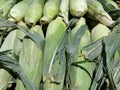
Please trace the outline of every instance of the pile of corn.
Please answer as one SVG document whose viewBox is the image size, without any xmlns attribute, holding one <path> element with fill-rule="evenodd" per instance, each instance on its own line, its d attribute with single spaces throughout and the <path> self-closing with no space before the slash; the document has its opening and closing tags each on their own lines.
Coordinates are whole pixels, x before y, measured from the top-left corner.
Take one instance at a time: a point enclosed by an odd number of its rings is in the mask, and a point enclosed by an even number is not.
<svg viewBox="0 0 120 90">
<path fill-rule="evenodd" d="M 118 48 L 119 41 L 116 34 L 119 34 L 120 26 L 120 11 L 118 3 L 118 0 L 116 2 L 113 0 L 0 0 L 0 53 L 5 51 L 10 50 L 10 53 L 6 54 L 10 57 L 17 60 L 18 65 L 21 67 L 26 77 L 26 79 L 21 79 L 21 75 L 24 75 L 19 70 L 15 72 L 11 66 L 5 66 L 0 63 L 0 90 L 120 90 L 120 58 L 119 60 L 120 53 L 119 49 L 114 50 L 110 43 L 115 43 L 116 47 Z M 114 52 L 114 55 L 108 52 L 111 47 Z M 116 35 L 117 40 L 111 37 Z M 110 66 L 107 64 L 111 60 Z M 30 84 L 27 83 L 27 79 L 30 83 Z M 110 55 L 112 60 L 109 57 Z"/>
</svg>

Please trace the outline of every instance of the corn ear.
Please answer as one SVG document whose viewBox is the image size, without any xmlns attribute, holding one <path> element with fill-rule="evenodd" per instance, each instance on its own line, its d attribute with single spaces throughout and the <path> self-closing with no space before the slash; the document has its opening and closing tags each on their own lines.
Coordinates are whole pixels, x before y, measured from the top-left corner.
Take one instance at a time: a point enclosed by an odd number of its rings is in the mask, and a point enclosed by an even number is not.
<svg viewBox="0 0 120 90">
<path fill-rule="evenodd" d="M 4 17 L 8 17 L 9 11 L 14 3 L 16 1 L 12 0 L 10 0 L 6 1 L 6 3 L 1 7 L 2 13 L 3 18 Z"/>
<path fill-rule="evenodd" d="M 90 75 L 88 74 L 92 75 L 92 68 L 91 63 L 82 63 L 77 65 L 79 66 L 78 68 L 77 66 L 71 65 L 70 74 L 70 80 L 71 84 L 70 86 L 71 90 L 88 90 L 91 82 L 91 77 L 89 76 Z M 76 62 L 85 61 L 84 57 L 82 56 L 81 55 L 81 49 L 85 46 L 89 45 L 91 42 L 90 33 L 88 29 L 87 29 L 83 35 L 80 41 L 79 42 L 79 47 L 76 52 L 77 52 L 76 55 L 72 61 L 72 63 Z M 73 29 L 72 32 L 72 36 L 74 36 L 77 31 L 79 27 L 85 24 L 85 19 L 81 17 L 79 21 L 78 21 L 76 25 Z M 89 74 L 87 72 L 82 69 L 83 67 L 85 69 L 90 73 Z M 81 69 L 80 67 L 82 67 Z"/>
<path fill-rule="evenodd" d="M 0 71 L 0 87 L 1 89 L 0 90 L 5 90 L 10 86 L 11 86 L 14 81 L 12 80 L 14 80 L 11 74 L 9 74 L 11 73 L 1 68 Z M 14 43 L 16 35 L 16 31 L 13 31 L 9 33 L 2 45 L 0 49 L 0 51 L 8 50 L 12 50 L 14 46 Z"/>
<path fill-rule="evenodd" d="M 24 38 L 25 34 L 25 33 L 18 29 L 17 28 L 16 35 L 14 43 L 16 44 L 14 44 L 14 48 L 12 49 L 14 49 L 14 53 L 17 55 L 20 55 L 21 48 L 22 46 L 22 42 Z M 18 25 L 22 26 L 27 27 L 25 23 L 23 21 L 19 21 L 21 22 L 18 22 Z"/>
<path fill-rule="evenodd" d="M 109 14 L 104 10 L 102 5 L 101 4 L 101 3 L 96 0 L 87 0 L 88 8 L 88 12 L 91 16 L 95 17 L 98 21 L 107 26 L 111 27 L 114 23 L 114 22 Z"/>
<path fill-rule="evenodd" d="M 108 27 L 104 25 L 99 23 L 100 24 L 98 24 L 92 29 L 91 34 L 92 42 L 94 42 L 101 38 L 106 36 L 109 35 L 110 31 L 111 32 Z"/>
<path fill-rule="evenodd" d="M 114 6 L 115 9 L 118 9 L 119 7 L 116 2 L 112 0 L 108 0 L 109 3 Z"/>
<path fill-rule="evenodd" d="M 61 0 L 60 7 L 60 11 L 59 15 L 63 17 L 64 22 L 68 25 L 69 21 L 68 22 L 69 17 L 68 19 L 69 9 L 69 1 L 71 0 Z"/>
<path fill-rule="evenodd" d="M 115 9 L 118 9 L 118 6 L 114 1 L 110 0 L 98 0 L 103 6 L 104 10 L 108 12 Z"/>
<path fill-rule="evenodd" d="M 16 21 L 17 22 L 22 20 L 26 12 L 29 7 L 29 5 L 31 1 L 32 0 L 24 0 L 22 1 L 21 1 L 16 4 L 11 8 L 10 13 L 11 17 L 15 19 Z"/>
<path fill-rule="evenodd" d="M 56 54 L 56 50 L 58 49 L 58 45 L 60 42 L 66 30 L 66 26 L 64 22 L 63 22 L 61 17 L 57 17 L 56 19 L 50 22 L 47 29 L 46 38 L 44 51 L 43 66 L 43 78 L 44 86 L 45 90 L 62 90 L 59 88 L 62 88 L 64 80 L 65 70 L 65 65 L 66 67 L 65 63 L 66 59 L 65 61 L 65 57 L 63 53 L 61 54 L 62 56 L 62 62 L 60 58 L 57 58 L 57 60 L 54 60 L 54 58 Z"/>
<path fill-rule="evenodd" d="M 57 62 L 56 60 L 55 65 L 54 63 L 52 67 L 54 68 L 52 68 L 54 73 L 55 74 L 56 72 L 56 77 L 54 74 L 54 76 L 56 79 L 56 81 L 53 77 L 52 79 L 53 76 L 49 76 L 51 77 L 45 81 L 43 85 L 44 89 L 45 90 L 63 90 L 64 85 L 65 73 L 66 64 L 65 55 L 63 55 L 62 59 L 57 59 Z M 59 65 L 59 66 L 58 67 L 58 65 Z M 58 68 L 59 68 L 59 69 L 58 70 Z"/>
<path fill-rule="evenodd" d="M 48 66 L 51 61 L 51 59 L 55 51 L 55 50 L 57 47 L 58 42 L 59 42 L 63 35 L 66 29 L 66 25 L 65 24 L 62 20 L 62 18 L 58 17 L 56 19 L 51 22 L 48 26 L 46 36 L 45 46 L 44 51 L 44 62 L 43 71 L 44 69 L 43 73 L 44 77 L 48 78 L 46 77 L 48 77 L 47 74 L 50 74 L 51 70 L 52 69 L 47 69 L 50 67 Z M 47 53 L 50 52 L 52 53 Z M 58 35 L 59 33 L 59 37 Z M 47 58 L 46 56 L 47 54 Z"/>
<path fill-rule="evenodd" d="M 47 0 L 44 6 L 43 11 L 43 16 L 40 20 L 41 25 L 42 24 L 46 24 L 50 22 L 52 20 L 58 15 L 59 11 L 60 0 Z"/>
<path fill-rule="evenodd" d="M 85 15 L 85 14 L 87 11 L 87 4 L 86 0 L 70 0 L 70 12 L 72 16 L 76 17 L 80 17 L 84 15 Z"/>
<path fill-rule="evenodd" d="M 6 2 L 6 0 L 1 0 L 0 3 L 0 14 L 2 14 L 3 10 L 2 12 L 2 8 Z"/>
<path fill-rule="evenodd" d="M 11 31 L 5 39 L 0 49 L 0 51 L 11 50 L 12 50 L 12 51 L 15 55 L 19 55 L 20 49 L 21 51 L 22 42 L 20 40 L 21 38 L 22 40 L 25 34 L 21 31 L 17 29 L 18 30 Z M 9 86 L 13 85 L 11 84 L 15 82 L 15 81 L 11 74 L 10 73 L 10 72 L 5 71 L 7 70 L 1 69 L 0 70 L 0 90 L 6 90 Z M 22 26 L 24 26 L 26 25 L 22 22 L 17 23 Z"/>
<path fill-rule="evenodd" d="M 0 4 L 0 8 L 5 4 L 7 0 L 1 0 Z"/>
<path fill-rule="evenodd" d="M 85 24 L 85 20 L 82 16 L 75 24 L 75 26 L 72 30 L 72 35 L 73 37 L 76 33 L 79 27 Z"/>
<path fill-rule="evenodd" d="M 27 76 L 28 78 L 33 84 L 36 88 L 36 90 L 39 90 L 41 78 L 42 74 L 41 76 L 42 72 L 42 62 L 43 48 L 38 48 L 38 46 L 29 38 L 25 38 L 23 41 L 23 45 L 20 53 L 20 57 L 19 62 L 22 68 L 24 68 L 24 70 L 23 70 Z M 34 31 L 38 33 L 42 36 L 44 36 L 41 28 L 39 25 L 37 25 L 33 27 L 30 29 L 30 32 L 33 33 Z M 16 90 L 26 90 L 24 86 L 20 80 L 18 78 L 17 81 Z"/>
<path fill-rule="evenodd" d="M 26 24 L 31 25 L 35 25 L 39 20 L 42 15 L 43 5 L 42 5 L 44 2 L 44 0 L 33 0 L 33 1 L 30 6 L 30 7 L 26 13 L 25 16 L 24 20 L 25 19 Z"/>
</svg>

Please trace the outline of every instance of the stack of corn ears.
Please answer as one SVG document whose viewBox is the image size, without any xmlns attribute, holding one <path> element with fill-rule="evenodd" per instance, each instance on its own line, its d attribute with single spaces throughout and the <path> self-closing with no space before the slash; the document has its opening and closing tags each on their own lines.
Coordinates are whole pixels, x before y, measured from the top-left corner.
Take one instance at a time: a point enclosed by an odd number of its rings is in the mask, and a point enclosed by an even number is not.
<svg viewBox="0 0 120 90">
<path fill-rule="evenodd" d="M 0 90 L 120 90 L 120 36 L 120 11 L 118 3 L 118 0 L 1 0 L 0 3 Z"/>
</svg>

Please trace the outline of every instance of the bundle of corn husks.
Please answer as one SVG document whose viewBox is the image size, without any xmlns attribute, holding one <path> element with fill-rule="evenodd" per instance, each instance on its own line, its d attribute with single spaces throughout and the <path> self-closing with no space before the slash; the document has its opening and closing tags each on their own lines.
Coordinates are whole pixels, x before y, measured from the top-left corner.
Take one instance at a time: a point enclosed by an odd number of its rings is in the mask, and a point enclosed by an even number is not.
<svg viewBox="0 0 120 90">
<path fill-rule="evenodd" d="M 1 0 L 0 3 L 0 90 L 120 90 L 120 29 L 120 16 L 119 1 L 109 0 Z"/>
</svg>

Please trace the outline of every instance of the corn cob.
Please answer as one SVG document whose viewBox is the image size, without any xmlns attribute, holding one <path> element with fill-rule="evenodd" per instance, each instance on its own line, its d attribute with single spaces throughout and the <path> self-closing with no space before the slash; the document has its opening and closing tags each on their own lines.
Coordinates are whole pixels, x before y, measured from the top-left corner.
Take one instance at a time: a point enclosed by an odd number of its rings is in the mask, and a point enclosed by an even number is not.
<svg viewBox="0 0 120 90">
<path fill-rule="evenodd" d="M 73 0 L 70 0 L 70 12 L 72 16 L 76 17 L 80 17 L 84 15 L 87 11 L 87 4 L 86 0 L 75 0 L 77 1 Z"/>
<path fill-rule="evenodd" d="M 108 13 L 104 10 L 102 5 L 101 4 L 101 3 L 96 0 L 87 0 L 88 8 L 88 13 L 94 17 L 99 21 L 105 25 L 111 27 L 114 22 Z"/>
<path fill-rule="evenodd" d="M 108 27 L 104 25 L 99 23 L 100 24 L 98 24 L 92 29 L 91 34 L 92 42 L 94 42 L 103 37 L 109 35 L 110 31 L 111 32 Z"/>
<path fill-rule="evenodd" d="M 33 1 L 30 6 L 30 7 L 25 15 L 25 19 L 24 17 L 26 24 L 30 25 L 34 25 L 37 23 L 35 22 L 39 22 L 38 21 L 42 15 L 42 11 L 44 2 L 44 0 L 33 0 Z"/>
<path fill-rule="evenodd" d="M 71 83 L 70 88 L 71 86 L 71 90 L 88 90 L 91 82 L 91 79 L 89 75 L 88 74 L 88 73 L 87 73 L 79 67 L 72 65 L 70 71 L 70 78 L 71 82 L 70 80 Z M 81 61 L 85 61 L 84 57 L 82 56 L 81 55 L 81 51 L 82 47 L 89 45 L 91 42 L 90 33 L 88 29 L 87 29 L 83 35 L 80 41 L 79 42 L 79 47 L 77 51 L 76 50 L 77 54 L 72 61 L 72 63 Z M 79 21 L 78 21 L 76 25 L 72 30 L 72 36 L 74 36 L 80 26 L 85 24 L 85 19 L 81 17 Z M 90 74 L 92 74 L 92 67 L 90 63 L 83 63 L 78 65 L 80 65 L 80 66 L 86 69 L 87 69 Z M 79 56 L 80 54 L 80 58 Z"/>
<path fill-rule="evenodd" d="M 63 85 L 64 76 L 65 72 L 65 62 L 64 58 L 65 58 L 63 54 L 63 61 L 60 61 L 59 57 L 56 61 L 53 60 L 53 56 L 55 56 L 56 49 L 58 48 L 58 44 L 59 44 L 66 30 L 66 26 L 64 22 L 63 23 L 62 18 L 58 17 L 55 20 L 51 21 L 49 25 L 48 26 L 46 36 L 45 46 L 44 50 L 43 67 L 43 75 L 44 89 L 47 90 L 61 90 L 60 87 L 61 89 L 61 85 Z M 56 84 L 57 83 L 59 84 Z"/>
<path fill-rule="evenodd" d="M 67 24 L 70 23 L 68 21 L 69 17 L 68 19 L 69 9 L 69 0 L 61 0 L 60 7 L 60 11 L 59 15 L 63 17 L 64 22 Z"/>
<path fill-rule="evenodd" d="M 41 80 L 42 66 L 42 47 L 41 49 L 39 48 L 38 47 L 31 39 L 27 38 L 25 38 L 23 42 L 23 44 L 22 49 L 20 53 L 20 57 L 19 62 L 22 68 L 24 68 L 24 71 L 28 78 L 33 84 L 34 86 L 35 84 L 36 89 L 39 90 L 39 85 Z M 43 35 L 43 34 L 42 30 L 40 26 L 36 25 L 37 26 L 32 27 L 30 30 L 31 33 L 35 31 L 41 35 L 42 37 Z M 18 81 L 17 79 L 17 83 L 16 90 L 26 90 L 24 86 L 19 79 Z"/>
<path fill-rule="evenodd" d="M 15 19 L 16 21 L 17 22 L 22 20 L 26 12 L 29 7 L 29 5 L 31 2 L 31 0 L 25 0 L 18 2 L 15 6 L 14 5 L 10 11 L 10 13 L 11 17 Z"/>
<path fill-rule="evenodd" d="M 40 23 L 43 24 L 47 24 L 48 23 L 58 15 L 59 11 L 60 0 L 47 0 L 44 6 L 43 11 L 43 17 L 40 19 Z"/>
</svg>

